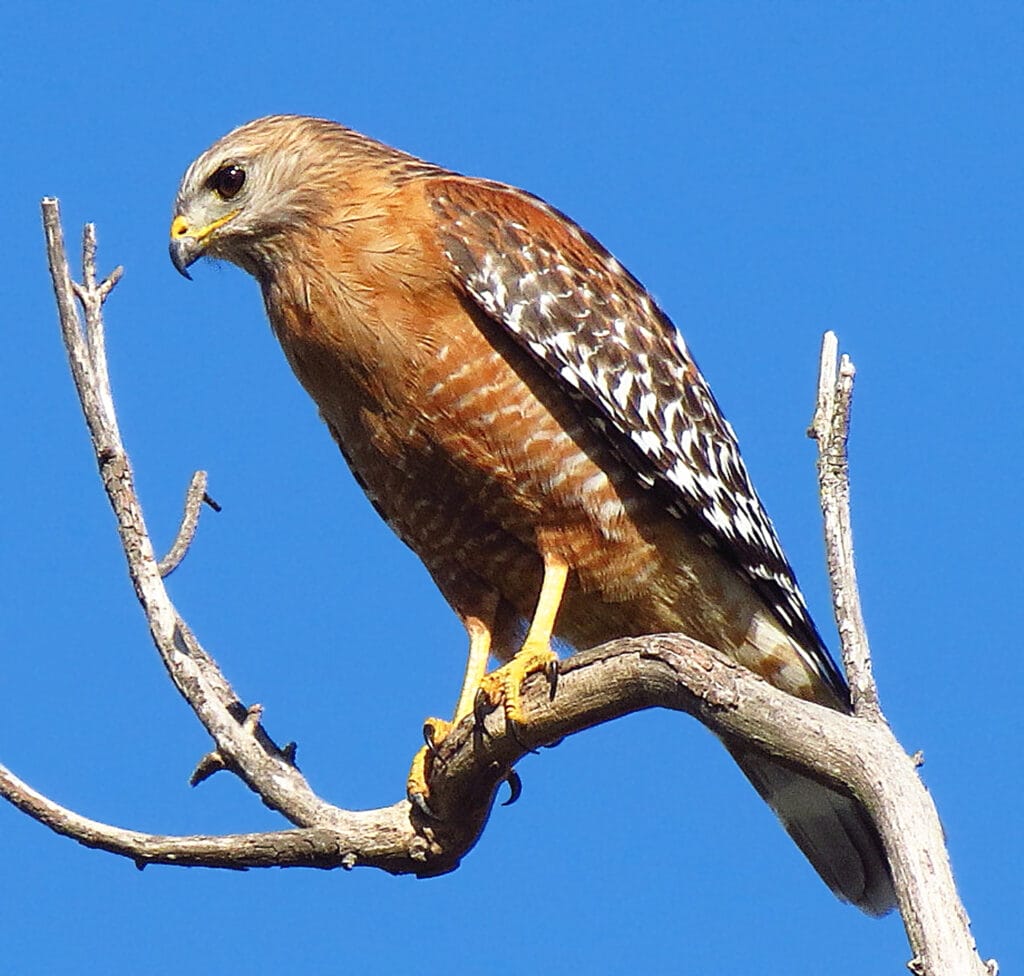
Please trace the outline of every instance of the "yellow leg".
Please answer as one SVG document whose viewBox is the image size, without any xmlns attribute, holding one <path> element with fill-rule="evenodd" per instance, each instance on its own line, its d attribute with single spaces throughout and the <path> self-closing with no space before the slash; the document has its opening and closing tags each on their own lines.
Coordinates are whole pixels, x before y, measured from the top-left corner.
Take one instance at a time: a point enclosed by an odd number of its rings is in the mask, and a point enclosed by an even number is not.
<svg viewBox="0 0 1024 976">
<path fill-rule="evenodd" d="M 550 645 L 556 619 L 563 597 L 569 570 L 568 564 L 561 556 L 545 553 L 544 558 L 544 575 L 536 609 L 523 645 L 510 662 L 483 678 L 481 687 L 494 704 L 503 703 L 506 720 L 523 725 L 525 718 L 522 707 L 521 686 L 527 675 L 538 672 L 547 672 L 557 658 Z"/>
<path fill-rule="evenodd" d="M 423 728 L 430 744 L 423 747 L 415 755 L 407 782 L 407 795 L 418 808 L 428 813 L 428 771 L 431 758 L 437 746 L 460 720 L 473 711 L 478 690 L 482 690 L 493 704 L 502 704 L 507 722 L 525 725 L 521 693 L 522 683 L 529 674 L 548 671 L 557 658 L 550 645 L 556 619 L 563 597 L 569 570 L 568 564 L 561 556 L 545 553 L 543 557 L 544 571 L 538 602 L 524 643 L 511 661 L 489 674 L 485 674 L 491 646 L 491 635 L 498 603 L 497 595 L 485 611 L 488 617 L 466 617 L 465 622 L 470 641 L 468 661 L 453 723 L 433 718 L 427 720 Z"/>
<path fill-rule="evenodd" d="M 489 619 L 472 616 L 465 618 L 464 623 L 468 633 L 470 642 L 468 657 L 462 688 L 452 723 L 436 718 L 428 718 L 424 724 L 424 733 L 431 743 L 422 747 L 415 755 L 407 781 L 407 795 L 420 805 L 425 803 L 429 790 L 427 784 L 427 773 L 428 757 L 461 719 L 472 712 L 476 694 L 485 674 L 491 647 L 491 630 L 499 598 L 495 595 L 491 604 L 487 609 Z"/>
<path fill-rule="evenodd" d="M 463 683 L 452 724 L 457 724 L 466 716 L 472 712 L 476 694 L 485 675 L 491 647 L 491 626 L 480 618 L 471 617 L 466 620 L 466 626 L 470 639 L 470 646 Z M 490 615 L 493 621 L 494 612 Z M 495 597 L 495 612 L 497 602 Z"/>
</svg>

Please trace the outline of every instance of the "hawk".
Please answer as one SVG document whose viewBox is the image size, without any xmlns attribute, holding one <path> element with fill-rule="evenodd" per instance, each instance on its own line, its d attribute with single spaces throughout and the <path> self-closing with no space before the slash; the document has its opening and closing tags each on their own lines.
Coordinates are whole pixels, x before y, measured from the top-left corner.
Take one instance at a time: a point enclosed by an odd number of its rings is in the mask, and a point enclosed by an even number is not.
<svg viewBox="0 0 1024 976">
<path fill-rule="evenodd" d="M 527 673 L 554 668 L 553 639 L 580 649 L 624 637 L 678 631 L 713 646 L 790 694 L 836 710 L 850 711 L 849 691 L 808 614 L 803 597 L 741 458 L 736 439 L 679 332 L 640 284 L 591 236 L 541 199 L 508 185 L 458 175 L 324 119 L 275 115 L 250 122 L 223 137 L 191 163 L 178 190 L 170 234 L 170 257 L 181 274 L 202 255 L 235 263 L 259 281 L 271 327 L 367 497 L 394 532 L 416 552 L 469 634 L 469 659 L 454 721 L 471 713 L 480 690 L 514 722 L 523 721 L 519 687 Z M 881 843 L 866 813 L 853 798 L 796 772 L 737 741 L 724 743 L 832 891 L 870 914 L 883 914 L 895 904 L 891 878 Z M 426 796 L 429 762 L 422 750 L 410 776 L 410 796 Z M 506 663 L 488 675 L 489 656 Z M 436 737 L 448 724 L 432 720 Z"/>
</svg>

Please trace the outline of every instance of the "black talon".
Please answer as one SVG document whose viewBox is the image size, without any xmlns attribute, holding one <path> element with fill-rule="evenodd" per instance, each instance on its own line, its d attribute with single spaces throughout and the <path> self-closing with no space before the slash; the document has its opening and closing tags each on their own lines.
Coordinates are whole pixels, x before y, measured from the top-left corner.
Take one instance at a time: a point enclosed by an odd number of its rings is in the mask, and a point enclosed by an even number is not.
<svg viewBox="0 0 1024 976">
<path fill-rule="evenodd" d="M 555 696 L 557 688 L 559 676 L 559 659 L 555 658 L 545 664 L 545 673 L 550 689 L 549 693 L 552 700 Z"/>
<path fill-rule="evenodd" d="M 529 747 L 522 739 L 519 734 L 519 723 L 510 718 L 506 714 L 505 722 L 507 731 L 511 734 L 514 740 L 524 749 L 529 749 Z"/>
<path fill-rule="evenodd" d="M 519 734 L 521 726 L 518 722 L 510 718 L 506 714 L 506 727 L 519 746 L 520 746 L 529 753 L 535 755 L 539 755 L 539 750 L 525 742 Z"/>
<path fill-rule="evenodd" d="M 474 699 L 473 712 L 474 720 L 476 729 L 482 734 L 486 734 L 485 724 L 487 715 L 493 710 L 493 706 L 488 697 L 482 688 L 478 688 Z"/>
<path fill-rule="evenodd" d="M 522 793 L 522 781 L 515 769 L 510 769 L 504 781 L 509 785 L 510 790 L 510 794 L 507 800 L 502 803 L 501 806 L 509 806 L 515 803 L 520 797 Z"/>
<path fill-rule="evenodd" d="M 434 739 L 435 727 L 428 722 L 423 725 L 423 736 L 424 740 L 432 759 L 436 759 L 438 755 L 438 749 Z"/>
</svg>

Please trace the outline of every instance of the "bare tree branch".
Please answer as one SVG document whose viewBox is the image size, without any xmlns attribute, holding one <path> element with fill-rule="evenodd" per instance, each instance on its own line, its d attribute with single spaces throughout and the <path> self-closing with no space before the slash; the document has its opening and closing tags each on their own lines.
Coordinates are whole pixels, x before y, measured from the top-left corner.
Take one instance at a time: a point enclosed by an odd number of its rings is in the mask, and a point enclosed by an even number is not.
<svg viewBox="0 0 1024 976">
<path fill-rule="evenodd" d="M 823 338 L 819 374 L 817 404 L 809 435 L 818 442 L 818 479 L 826 542 L 826 555 L 838 632 L 840 636 L 843 662 L 850 686 L 855 715 L 877 721 L 883 721 L 876 685 L 872 673 L 870 653 L 861 608 L 854 561 L 849 496 L 849 479 L 847 447 L 855 370 L 848 356 L 844 355 L 837 365 L 838 341 L 834 333 L 826 332 Z"/>
<path fill-rule="evenodd" d="M 247 711 L 177 612 L 164 586 L 136 493 L 131 466 L 121 440 L 107 378 L 96 376 L 105 363 L 101 307 L 116 277 L 96 286 L 92 229 L 86 228 L 84 283 L 78 287 L 87 318 L 84 333 L 74 303 L 75 290 L 68 267 L 57 201 L 45 198 L 42 205 L 49 260 L 62 329 L 72 371 L 108 498 L 114 511 L 134 590 L 145 612 L 154 643 L 175 686 L 196 713 L 232 769 L 270 806 L 298 825 L 307 826 L 331 821 L 333 808 L 315 795 L 294 765 L 288 762 L 260 728 L 253 733 L 242 726 Z"/>
<path fill-rule="evenodd" d="M 193 541 L 198 525 L 201 507 L 204 502 L 219 511 L 219 507 L 206 492 L 208 476 L 206 471 L 196 471 L 193 475 L 186 496 L 183 514 L 177 535 L 168 553 L 158 564 L 158 572 L 162 578 L 166 578 L 180 565 Z"/>
<path fill-rule="evenodd" d="M 936 808 L 916 773 L 903 777 L 886 773 L 872 797 L 853 791 L 864 801 L 879 828 L 891 865 L 900 908 L 915 956 L 910 969 L 923 974 L 997 972 L 994 960 L 983 967 L 974 949 L 968 919 L 956 889 Z M 838 340 L 833 332 L 825 332 L 821 351 L 817 403 L 809 435 L 818 442 L 819 491 L 824 522 L 827 561 L 837 625 L 859 733 L 873 726 L 887 755 L 906 757 L 882 715 L 856 577 L 849 498 L 849 469 L 847 447 L 855 370 L 849 356 L 838 357 Z M 908 760 L 914 769 L 920 765 L 920 753 Z"/>
<path fill-rule="evenodd" d="M 53 803 L 0 766 L 0 794 L 37 820 L 80 843 L 132 858 L 140 867 L 150 863 L 237 868 L 272 866 L 353 867 L 363 865 L 427 876 L 452 870 L 480 836 L 500 785 L 508 781 L 515 793 L 514 763 L 529 750 L 622 715 L 653 706 L 685 711 L 727 738 L 745 740 L 778 759 L 855 795 L 874 818 L 890 858 L 900 906 L 914 956 L 909 968 L 927 976 L 995 974 L 998 968 L 979 959 L 953 881 L 935 808 L 916 773 L 916 760 L 906 756 L 881 716 L 859 604 L 853 562 L 846 446 L 854 369 L 845 356 L 838 368 L 835 336 L 826 335 L 813 433 L 819 444 L 819 472 L 830 572 L 844 659 L 853 685 L 855 715 L 847 716 L 789 696 L 712 649 L 678 634 L 621 640 L 574 656 L 561 664 L 558 694 L 552 701 L 544 676 L 532 676 L 522 690 L 529 723 L 515 735 L 508 733 L 500 709 L 481 719 L 470 716 L 441 743 L 431 779 L 431 818 L 422 817 L 406 800 L 372 811 L 345 811 L 317 797 L 294 765 L 294 746 L 278 749 L 260 726 L 261 706 L 244 706 L 172 605 L 160 576 L 189 548 L 202 491 L 194 480 L 178 540 L 163 565 L 155 559 L 118 429 L 106 370 L 101 309 L 121 270 L 96 283 L 94 231 L 85 231 L 83 285 L 74 284 L 68 271 L 56 200 L 46 199 L 43 210 L 51 272 L 69 360 L 137 595 L 170 678 L 214 739 L 214 747 L 192 774 L 195 782 L 222 768 L 234 771 L 270 807 L 282 813 L 297 829 L 215 837 L 151 835 L 97 823 Z M 86 314 L 84 332 L 74 302 L 76 294 Z"/>
</svg>

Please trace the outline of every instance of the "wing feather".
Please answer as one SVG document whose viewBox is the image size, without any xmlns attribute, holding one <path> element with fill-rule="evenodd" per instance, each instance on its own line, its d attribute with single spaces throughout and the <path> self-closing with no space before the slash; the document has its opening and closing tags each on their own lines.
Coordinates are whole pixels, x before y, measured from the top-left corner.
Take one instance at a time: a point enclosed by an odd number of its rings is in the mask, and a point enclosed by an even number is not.
<svg viewBox="0 0 1024 976">
<path fill-rule="evenodd" d="M 703 542 L 723 554 L 752 586 L 802 650 L 806 660 L 843 702 L 849 699 L 845 683 L 818 634 L 773 527 L 751 483 L 734 434 L 677 329 L 642 286 L 596 240 L 563 215 L 535 197 L 505 185 L 456 177 L 441 177 L 429 182 L 428 195 L 439 222 L 440 244 L 461 289 L 590 408 L 586 414 L 646 486 L 667 489 L 668 509 L 694 526 Z"/>
</svg>

